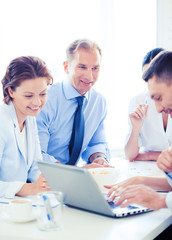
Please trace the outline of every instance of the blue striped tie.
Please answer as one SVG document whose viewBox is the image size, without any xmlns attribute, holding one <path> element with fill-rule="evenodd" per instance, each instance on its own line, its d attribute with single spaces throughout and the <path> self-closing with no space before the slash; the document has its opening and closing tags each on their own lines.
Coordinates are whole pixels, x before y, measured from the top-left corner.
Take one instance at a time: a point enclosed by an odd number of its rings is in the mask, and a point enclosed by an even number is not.
<svg viewBox="0 0 172 240">
<path fill-rule="evenodd" d="M 81 97 L 76 97 L 78 104 L 78 106 L 75 113 L 73 127 L 71 138 L 69 145 L 69 149 L 70 159 L 68 163 L 66 164 L 71 165 L 75 165 L 77 161 L 80 154 L 81 149 L 82 147 L 84 135 L 84 115 L 82 109 L 83 102 L 84 98 L 84 96 L 79 96 Z"/>
</svg>

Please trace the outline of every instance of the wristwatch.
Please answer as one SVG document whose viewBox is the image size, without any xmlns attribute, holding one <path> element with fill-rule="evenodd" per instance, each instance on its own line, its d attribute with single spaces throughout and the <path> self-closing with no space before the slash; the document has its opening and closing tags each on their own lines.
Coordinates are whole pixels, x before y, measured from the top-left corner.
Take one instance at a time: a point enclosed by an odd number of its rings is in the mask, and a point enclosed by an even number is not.
<svg viewBox="0 0 172 240">
<path fill-rule="evenodd" d="M 108 161 L 107 157 L 103 155 L 95 155 L 97 156 L 93 157 L 92 162 L 96 159 L 98 158 L 102 158 L 106 160 L 107 161 Z"/>
</svg>

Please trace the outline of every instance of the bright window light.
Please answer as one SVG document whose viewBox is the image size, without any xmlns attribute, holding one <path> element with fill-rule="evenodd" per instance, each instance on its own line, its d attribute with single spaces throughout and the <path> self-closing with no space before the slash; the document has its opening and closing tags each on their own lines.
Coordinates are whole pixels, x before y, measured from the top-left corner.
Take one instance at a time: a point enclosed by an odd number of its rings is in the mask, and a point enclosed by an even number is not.
<svg viewBox="0 0 172 240">
<path fill-rule="evenodd" d="M 109 143 L 109 147 L 113 149 L 123 148 L 124 141 L 127 130 L 128 106 L 130 98 L 141 91 L 146 89 L 146 85 L 141 78 L 141 67 L 142 59 L 147 52 L 156 46 L 156 0 L 146 0 L 142 1 L 134 0 L 71 0 L 5 0 L 0 2 L 0 79 L 4 76 L 6 67 L 12 59 L 22 55 L 34 55 L 40 57 L 46 62 L 54 77 L 55 81 L 62 81 L 65 77 L 63 69 L 63 62 L 65 59 L 65 51 L 67 46 L 73 41 L 78 38 L 89 38 L 96 41 L 101 47 L 103 51 L 103 59 L 100 79 L 94 87 L 106 97 L 108 105 L 108 115 L 106 123 L 107 136 Z M 0 97 L 2 101 L 2 91 Z"/>
</svg>

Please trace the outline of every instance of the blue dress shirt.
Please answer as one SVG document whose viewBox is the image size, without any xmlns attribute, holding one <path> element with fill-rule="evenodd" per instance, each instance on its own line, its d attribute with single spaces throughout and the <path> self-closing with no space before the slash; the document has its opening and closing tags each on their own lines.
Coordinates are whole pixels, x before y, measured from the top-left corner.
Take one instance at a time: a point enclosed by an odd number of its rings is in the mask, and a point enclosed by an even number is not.
<svg viewBox="0 0 172 240">
<path fill-rule="evenodd" d="M 48 92 L 47 102 L 43 109 L 37 117 L 38 132 L 41 146 L 41 150 L 43 155 L 43 159 L 46 161 L 54 162 L 58 161 L 64 164 L 69 161 L 69 142 L 71 137 L 74 118 L 75 111 L 78 105 L 76 98 L 81 95 L 72 87 L 68 79 L 60 83 L 56 83 L 49 87 Z M 85 130 L 83 144 L 81 151 L 81 156 L 83 160 L 87 162 L 89 157 L 94 153 L 99 152 L 103 153 L 109 158 L 109 151 L 107 145 L 105 134 L 104 120 L 105 120 L 107 114 L 107 110 L 105 98 L 99 93 L 92 89 L 86 93 L 83 105 L 83 109 L 85 122 Z"/>
</svg>

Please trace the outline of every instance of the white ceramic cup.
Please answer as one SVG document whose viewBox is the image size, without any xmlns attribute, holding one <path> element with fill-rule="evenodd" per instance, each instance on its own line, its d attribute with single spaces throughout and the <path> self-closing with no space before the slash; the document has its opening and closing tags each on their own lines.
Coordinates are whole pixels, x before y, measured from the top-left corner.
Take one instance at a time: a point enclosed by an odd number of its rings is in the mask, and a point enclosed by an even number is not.
<svg viewBox="0 0 172 240">
<path fill-rule="evenodd" d="M 9 204 L 8 214 L 11 220 L 13 221 L 20 222 L 25 221 L 29 221 L 31 219 L 32 215 L 32 202 L 26 199 L 14 199 L 16 200 L 12 200 Z"/>
<path fill-rule="evenodd" d="M 62 228 L 63 226 L 62 219 L 63 199 L 63 193 L 61 192 L 53 191 L 49 191 L 47 192 L 42 192 L 37 194 L 37 219 L 38 227 L 40 230 L 47 231 L 58 230 Z"/>
</svg>

